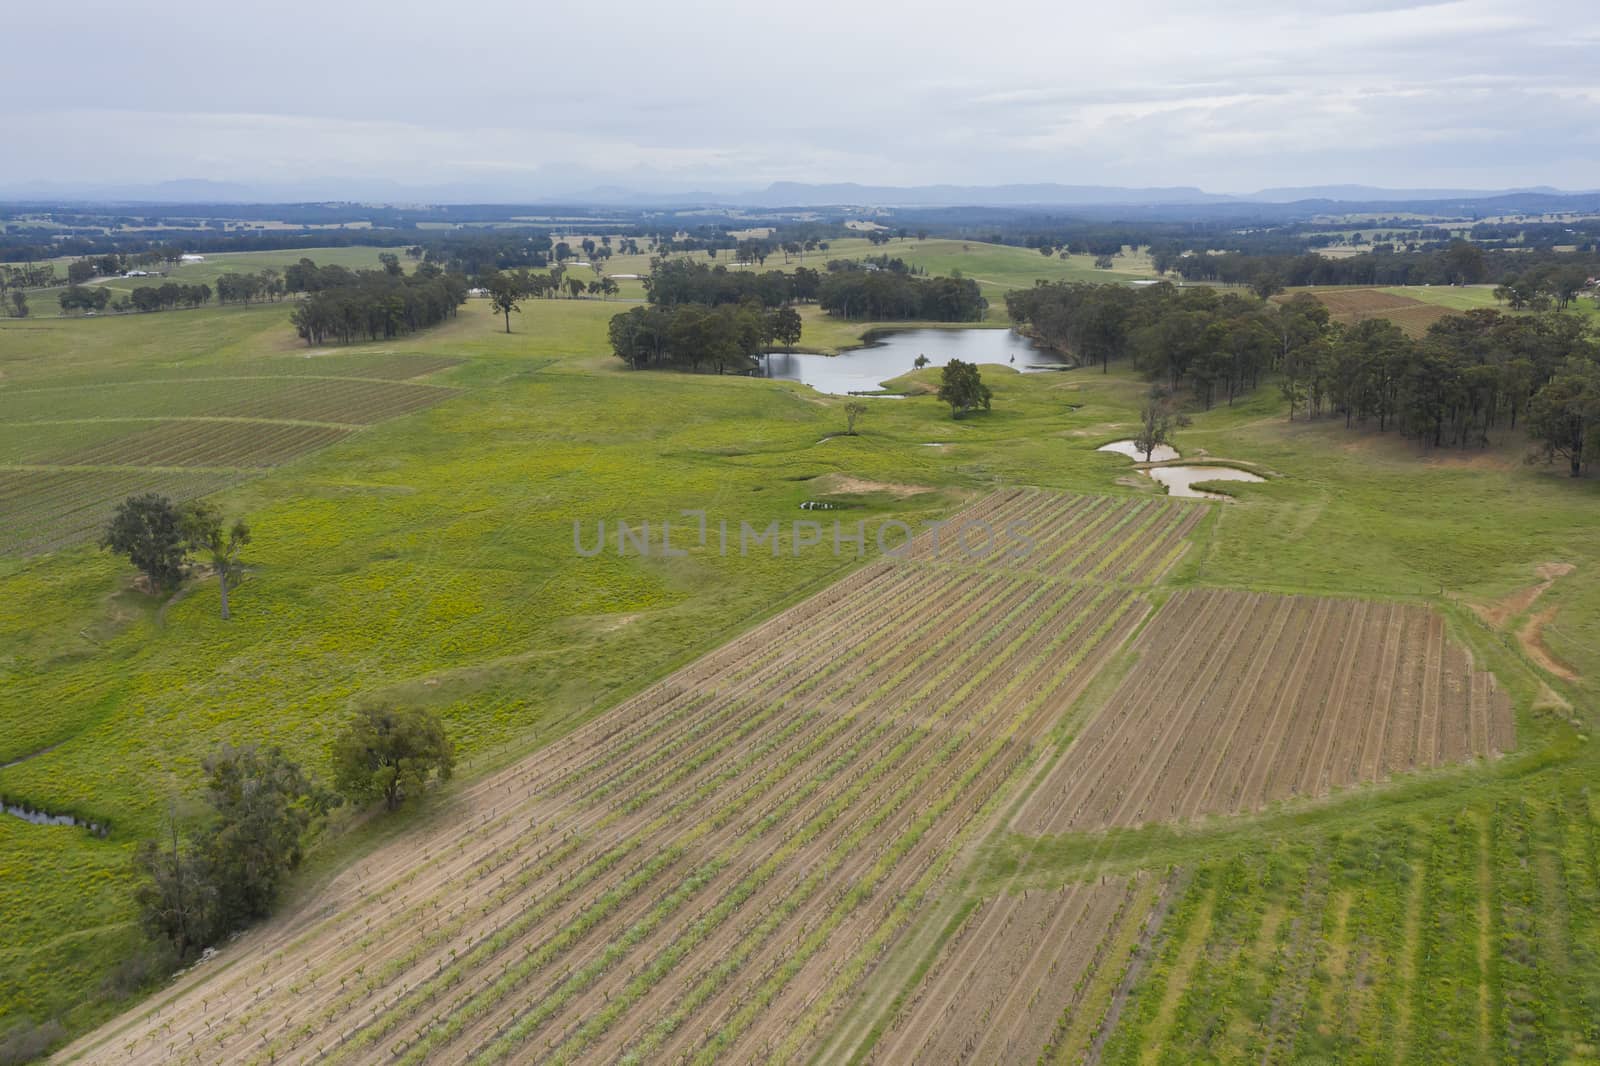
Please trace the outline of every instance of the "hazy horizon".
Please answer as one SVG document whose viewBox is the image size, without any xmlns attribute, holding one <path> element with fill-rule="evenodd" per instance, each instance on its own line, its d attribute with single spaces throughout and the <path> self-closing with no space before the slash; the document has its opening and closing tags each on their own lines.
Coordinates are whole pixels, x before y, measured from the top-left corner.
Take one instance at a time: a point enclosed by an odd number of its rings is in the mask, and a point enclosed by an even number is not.
<svg viewBox="0 0 1600 1066">
<path fill-rule="evenodd" d="M 1600 141 L 1600 25 L 1577 3 L 1473 0 L 1436 4 L 1364 2 L 1303 15 L 1251 0 L 1216 10 L 1156 0 L 1072 13 L 1034 0 L 976 18 L 969 4 L 925 3 L 915 16 L 830 0 L 758 11 L 723 0 L 671 12 L 632 2 L 531 12 L 500 0 L 482 0 L 466 18 L 454 10 L 395 10 L 374 0 L 282 5 L 269 18 L 190 0 L 175 0 L 128 20 L 125 5 L 86 0 L 60 47 L 12 48 L 0 80 L 12 105 L 0 118 L 0 189 L 33 185 L 148 185 L 187 180 L 284 187 L 332 181 L 373 188 L 458 188 L 527 199 L 607 186 L 670 193 L 759 189 L 774 181 L 908 186 L 1043 183 L 1139 187 L 1188 186 L 1228 195 L 1275 187 L 1353 184 L 1400 188 L 1594 187 Z M 9 14 L 13 40 L 57 40 L 59 15 L 35 5 Z"/>
</svg>

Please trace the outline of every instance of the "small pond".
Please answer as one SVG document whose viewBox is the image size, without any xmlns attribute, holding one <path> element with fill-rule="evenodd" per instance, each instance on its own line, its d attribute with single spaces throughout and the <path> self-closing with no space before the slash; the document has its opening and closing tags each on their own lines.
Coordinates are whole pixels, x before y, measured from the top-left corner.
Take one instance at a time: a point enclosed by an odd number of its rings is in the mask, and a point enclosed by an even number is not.
<svg viewBox="0 0 1600 1066">
<path fill-rule="evenodd" d="M 1260 482 L 1266 481 L 1261 476 L 1237 468 L 1221 466 L 1195 466 L 1179 465 L 1147 468 L 1143 472 L 1165 486 L 1171 496 L 1218 499 L 1230 499 L 1220 494 L 1202 491 L 1193 487 L 1197 483 L 1220 481 Z"/>
<path fill-rule="evenodd" d="M 1057 353 L 1041 347 L 1011 329 L 912 329 L 876 333 L 866 347 L 848 350 L 836 356 L 801 353 L 771 353 L 761 358 L 758 375 L 770 378 L 799 381 L 822 392 L 839 395 L 881 392 L 881 382 L 913 371 L 918 355 L 926 356 L 931 366 L 942 366 L 954 359 L 975 363 L 1003 364 L 1022 372 L 1066 370 L 1071 364 Z"/>
<path fill-rule="evenodd" d="M 1120 440 L 1099 447 L 1096 451 L 1116 453 L 1141 462 L 1146 461 L 1146 455 L 1133 440 Z M 1180 453 L 1169 445 L 1161 444 L 1153 449 L 1149 461 L 1162 462 L 1174 460 L 1180 458 Z"/>
</svg>

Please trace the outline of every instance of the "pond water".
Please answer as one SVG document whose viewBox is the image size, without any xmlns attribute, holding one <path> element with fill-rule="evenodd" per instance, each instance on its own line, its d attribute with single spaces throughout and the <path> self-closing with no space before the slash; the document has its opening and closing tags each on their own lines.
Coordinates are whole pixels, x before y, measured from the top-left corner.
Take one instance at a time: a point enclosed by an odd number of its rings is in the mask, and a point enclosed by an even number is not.
<svg viewBox="0 0 1600 1066">
<path fill-rule="evenodd" d="M 1198 483 L 1217 481 L 1263 482 L 1265 479 L 1253 473 L 1232 467 L 1216 466 L 1179 466 L 1146 468 L 1143 472 L 1168 488 L 1168 495 L 1182 497 L 1220 499 L 1225 500 L 1231 498 L 1217 493 L 1206 492 L 1192 487 Z"/>
<path fill-rule="evenodd" d="M 1145 454 L 1132 439 L 1116 441 L 1099 447 L 1096 451 L 1117 453 L 1141 462 L 1146 461 Z M 1156 446 L 1152 451 L 1150 461 L 1163 462 L 1180 458 L 1180 453 L 1169 445 L 1162 444 Z"/>
<path fill-rule="evenodd" d="M 1060 371 L 1071 365 L 1061 356 L 1008 329 L 913 329 L 877 333 L 867 347 L 852 349 L 835 356 L 800 353 L 772 353 L 761 357 L 758 376 L 797 381 L 829 394 L 882 393 L 881 382 L 913 371 L 917 355 L 925 355 L 932 366 L 943 366 L 951 360 L 1008 365 L 1021 372 Z"/>
<path fill-rule="evenodd" d="M 4 813 L 39 826 L 80 826 L 88 829 L 97 836 L 105 836 L 105 829 L 99 824 L 82 820 L 70 815 L 59 815 L 6 803 L 3 807 Z"/>
</svg>

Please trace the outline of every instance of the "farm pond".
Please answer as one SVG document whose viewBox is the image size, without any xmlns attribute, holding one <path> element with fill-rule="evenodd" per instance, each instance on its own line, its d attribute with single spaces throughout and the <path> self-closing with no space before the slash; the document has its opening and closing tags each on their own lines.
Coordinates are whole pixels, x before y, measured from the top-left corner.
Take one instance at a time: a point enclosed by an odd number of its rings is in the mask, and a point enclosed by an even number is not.
<svg viewBox="0 0 1600 1066">
<path fill-rule="evenodd" d="M 838 395 L 861 394 L 893 395 L 882 390 L 882 382 L 913 371 L 918 355 L 926 356 L 931 366 L 943 366 L 952 359 L 1010 366 L 1021 372 L 1060 371 L 1072 365 L 1060 355 L 1009 329 L 921 329 L 877 331 L 868 335 L 868 345 L 832 356 L 804 353 L 771 353 L 761 357 L 757 376 L 801 382 L 823 392 Z"/>
</svg>

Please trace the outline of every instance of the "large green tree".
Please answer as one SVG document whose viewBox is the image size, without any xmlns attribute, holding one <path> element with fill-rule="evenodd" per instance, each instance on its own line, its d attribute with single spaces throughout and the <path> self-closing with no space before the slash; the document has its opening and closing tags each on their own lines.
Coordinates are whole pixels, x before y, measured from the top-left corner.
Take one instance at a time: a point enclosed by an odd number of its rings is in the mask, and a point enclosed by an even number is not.
<svg viewBox="0 0 1600 1066">
<path fill-rule="evenodd" d="M 394 810 L 407 798 L 423 791 L 431 775 L 448 780 L 454 768 L 454 748 L 437 715 L 424 709 L 375 706 L 360 709 L 335 738 L 331 751 L 337 790 L 354 800 L 365 802 L 381 796 L 388 810 Z"/>
<path fill-rule="evenodd" d="M 127 557 L 146 577 L 154 590 L 171 589 L 181 582 L 186 572 L 187 551 L 181 515 L 169 498 L 156 494 L 146 494 L 128 498 L 118 505 L 101 541 L 102 546 Z"/>
<path fill-rule="evenodd" d="M 979 407 L 985 410 L 991 409 L 992 390 L 982 382 L 978 366 L 952 358 L 942 369 L 941 385 L 938 391 L 938 398 L 950 406 L 953 418 L 959 419 L 967 412 Z"/>
</svg>

